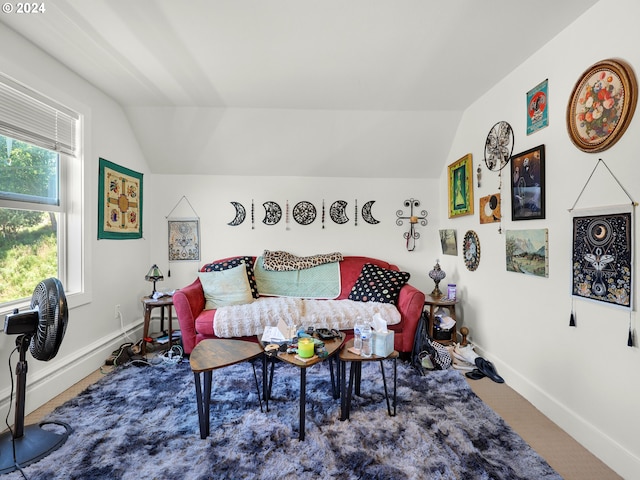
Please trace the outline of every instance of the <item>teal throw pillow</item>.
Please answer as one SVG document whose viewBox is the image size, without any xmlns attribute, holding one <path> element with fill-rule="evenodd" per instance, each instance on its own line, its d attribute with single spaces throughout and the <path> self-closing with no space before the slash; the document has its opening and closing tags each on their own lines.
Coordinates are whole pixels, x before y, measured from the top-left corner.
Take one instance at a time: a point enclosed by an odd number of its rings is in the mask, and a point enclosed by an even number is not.
<svg viewBox="0 0 640 480">
<path fill-rule="evenodd" d="M 241 264 L 235 267 L 219 271 L 203 272 L 199 272 L 198 275 L 203 288 L 205 299 L 205 310 L 215 309 L 224 306 L 247 304 L 254 300 L 247 276 L 245 264 Z"/>
</svg>

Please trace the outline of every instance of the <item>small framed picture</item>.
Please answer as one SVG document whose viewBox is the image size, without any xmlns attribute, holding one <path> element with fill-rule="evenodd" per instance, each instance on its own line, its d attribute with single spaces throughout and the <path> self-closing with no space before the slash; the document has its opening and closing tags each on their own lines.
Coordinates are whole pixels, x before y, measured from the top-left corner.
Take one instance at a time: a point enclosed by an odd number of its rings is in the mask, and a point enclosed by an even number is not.
<svg viewBox="0 0 640 480">
<path fill-rule="evenodd" d="M 543 144 L 533 148 L 512 157 L 511 162 L 511 192 L 512 220 L 545 219 L 545 148 Z"/>
<path fill-rule="evenodd" d="M 473 189 L 472 166 L 472 154 L 470 153 L 448 166 L 448 182 L 449 218 L 466 215 L 473 214 Z"/>
</svg>

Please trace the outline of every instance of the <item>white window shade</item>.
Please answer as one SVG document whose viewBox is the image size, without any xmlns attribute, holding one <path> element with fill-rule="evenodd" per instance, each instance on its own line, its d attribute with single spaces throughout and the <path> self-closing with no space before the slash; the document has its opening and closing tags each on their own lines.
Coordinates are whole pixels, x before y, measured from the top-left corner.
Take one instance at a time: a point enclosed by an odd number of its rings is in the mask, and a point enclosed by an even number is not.
<svg viewBox="0 0 640 480">
<path fill-rule="evenodd" d="M 35 145 L 72 156 L 77 156 L 77 135 L 79 120 L 79 115 L 71 110 L 5 76 L 0 74 L 0 134 Z"/>
</svg>

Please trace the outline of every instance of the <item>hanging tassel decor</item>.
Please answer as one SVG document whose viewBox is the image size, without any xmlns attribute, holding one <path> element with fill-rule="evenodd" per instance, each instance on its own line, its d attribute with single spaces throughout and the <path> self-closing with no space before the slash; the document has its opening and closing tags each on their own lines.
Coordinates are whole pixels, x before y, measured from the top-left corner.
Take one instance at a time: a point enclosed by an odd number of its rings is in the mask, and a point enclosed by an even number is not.
<svg viewBox="0 0 640 480">
<path fill-rule="evenodd" d="M 569 325 L 571 327 L 575 327 L 576 325 L 575 321 L 574 304 L 572 300 L 572 302 L 571 311 Z"/>
<path fill-rule="evenodd" d="M 631 319 L 631 315 L 630 317 L 629 324 L 628 339 L 627 344 L 629 347 L 633 347 L 634 345 L 633 333 L 632 328 Z"/>
</svg>

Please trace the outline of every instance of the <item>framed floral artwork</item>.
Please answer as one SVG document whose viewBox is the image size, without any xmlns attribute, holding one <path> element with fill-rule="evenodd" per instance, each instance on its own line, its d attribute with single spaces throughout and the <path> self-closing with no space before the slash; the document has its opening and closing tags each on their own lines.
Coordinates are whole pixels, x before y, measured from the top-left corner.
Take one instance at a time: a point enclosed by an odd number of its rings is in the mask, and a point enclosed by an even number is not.
<svg viewBox="0 0 640 480">
<path fill-rule="evenodd" d="M 632 68 L 622 60 L 607 59 L 594 64 L 585 71 L 573 88 L 567 108 L 566 119 L 569 136 L 576 147 L 584 152 L 598 152 L 606 150 L 615 144 L 625 132 L 633 116 L 637 101 L 637 83 Z"/>
<path fill-rule="evenodd" d="M 473 189 L 472 166 L 472 154 L 470 153 L 448 166 L 448 196 L 449 210 L 448 214 L 449 218 L 466 215 L 473 214 Z"/>
<path fill-rule="evenodd" d="M 478 267 L 480 260 L 480 243 L 479 238 L 475 231 L 470 230 L 465 233 L 463 241 L 463 255 L 466 268 L 471 271 L 475 271 Z"/>
<path fill-rule="evenodd" d="M 142 228 L 143 178 L 142 174 L 116 164 L 100 157 L 99 162 L 98 208 L 98 239 L 135 239 L 142 238 Z"/>
<path fill-rule="evenodd" d="M 545 219 L 546 212 L 545 199 L 545 145 L 540 145 L 513 156 L 511 160 L 511 194 L 512 220 Z"/>
</svg>

